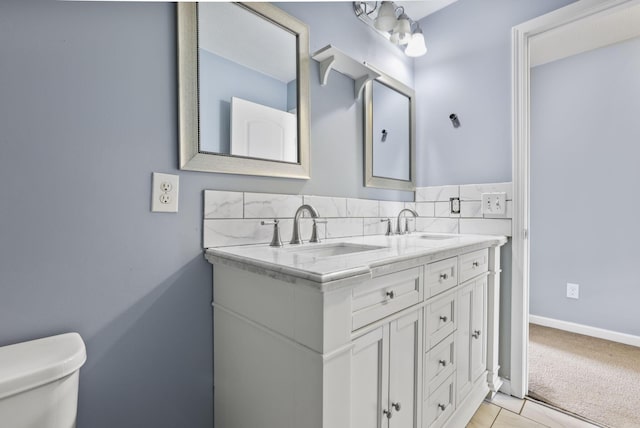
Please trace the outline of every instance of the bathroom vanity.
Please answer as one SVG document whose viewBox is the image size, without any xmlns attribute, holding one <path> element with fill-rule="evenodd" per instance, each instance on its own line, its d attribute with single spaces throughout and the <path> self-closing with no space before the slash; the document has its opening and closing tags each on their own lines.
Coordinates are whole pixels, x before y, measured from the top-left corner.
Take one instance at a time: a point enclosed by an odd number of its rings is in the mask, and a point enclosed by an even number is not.
<svg viewBox="0 0 640 428">
<path fill-rule="evenodd" d="M 207 249 L 206 257 L 213 265 L 215 427 L 226 428 L 361 428 L 464 427 L 487 395 L 498 390 L 498 319 L 500 248 L 507 238 L 495 236 L 415 234 L 411 235 L 360 237 L 278 248 L 256 245 Z"/>
</svg>

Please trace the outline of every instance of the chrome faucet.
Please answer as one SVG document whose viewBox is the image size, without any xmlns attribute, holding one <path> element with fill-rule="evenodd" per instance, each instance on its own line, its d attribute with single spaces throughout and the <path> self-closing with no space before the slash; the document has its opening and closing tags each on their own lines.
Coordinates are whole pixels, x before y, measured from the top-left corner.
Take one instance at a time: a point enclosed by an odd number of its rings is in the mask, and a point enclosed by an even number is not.
<svg viewBox="0 0 640 428">
<path fill-rule="evenodd" d="M 304 204 L 297 209 L 294 217 L 292 237 L 290 243 L 291 244 L 302 244 L 304 240 L 300 239 L 299 218 L 305 210 L 309 213 L 313 219 L 318 218 L 319 214 L 317 210 L 310 205 Z"/>
<path fill-rule="evenodd" d="M 408 226 L 408 220 L 405 221 L 405 227 L 404 231 L 402 231 L 401 224 L 401 218 L 402 214 L 406 212 L 410 213 L 415 217 L 413 218 L 418 217 L 418 215 L 414 210 L 407 208 L 403 208 L 399 213 L 397 219 L 397 225 L 396 234 L 400 235 L 401 234 L 409 234 L 410 232 Z"/>
</svg>

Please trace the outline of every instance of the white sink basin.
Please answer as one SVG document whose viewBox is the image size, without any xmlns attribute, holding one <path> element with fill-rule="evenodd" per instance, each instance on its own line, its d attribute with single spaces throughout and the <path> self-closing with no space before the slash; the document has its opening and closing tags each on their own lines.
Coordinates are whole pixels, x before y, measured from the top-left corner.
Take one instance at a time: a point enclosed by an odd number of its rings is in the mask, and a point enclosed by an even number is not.
<svg viewBox="0 0 640 428">
<path fill-rule="evenodd" d="M 387 248 L 383 246 L 364 245 L 341 242 L 337 243 L 325 244 L 306 244 L 302 246 L 292 246 L 282 250 L 282 251 L 294 253 L 301 255 L 305 255 L 313 257 L 327 257 L 364 252 Z"/>
</svg>

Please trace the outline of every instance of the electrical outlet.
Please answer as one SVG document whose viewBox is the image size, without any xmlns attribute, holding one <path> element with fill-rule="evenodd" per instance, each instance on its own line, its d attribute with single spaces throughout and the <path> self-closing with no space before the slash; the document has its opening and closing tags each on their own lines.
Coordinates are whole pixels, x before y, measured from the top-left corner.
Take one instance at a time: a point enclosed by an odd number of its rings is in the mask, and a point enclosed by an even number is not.
<svg viewBox="0 0 640 428">
<path fill-rule="evenodd" d="M 567 283 L 567 287 L 566 296 L 568 298 L 575 299 L 579 299 L 579 284 L 569 283 Z"/>
<path fill-rule="evenodd" d="M 493 193 L 481 193 L 482 203 L 482 213 L 492 215 L 506 215 L 506 192 L 495 192 Z"/>
<path fill-rule="evenodd" d="M 178 212 L 178 204 L 179 176 L 170 174 L 158 173 L 152 173 L 152 199 L 151 208 L 152 212 Z"/>
<path fill-rule="evenodd" d="M 450 197 L 450 212 L 453 214 L 460 214 L 460 198 L 456 197 L 452 197 L 451 199 Z"/>
</svg>

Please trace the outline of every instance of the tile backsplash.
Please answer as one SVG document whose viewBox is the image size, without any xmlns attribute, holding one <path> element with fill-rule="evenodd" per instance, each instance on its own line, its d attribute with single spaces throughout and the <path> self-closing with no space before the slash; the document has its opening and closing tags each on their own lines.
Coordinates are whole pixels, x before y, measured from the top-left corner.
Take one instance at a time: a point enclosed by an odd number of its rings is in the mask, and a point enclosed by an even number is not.
<svg viewBox="0 0 640 428">
<path fill-rule="evenodd" d="M 423 232 L 467 233 L 511 235 L 512 183 L 498 183 L 496 184 L 425 187 L 416 189 L 415 202 L 383 201 L 351 198 L 206 190 L 204 194 L 204 210 L 203 247 L 212 247 L 264 243 L 270 242 L 273 226 L 262 226 L 259 221 L 279 219 L 282 241 L 290 241 L 295 211 L 302 204 L 311 204 L 328 223 L 317 225 L 320 238 L 333 238 L 383 234 L 386 230 L 385 218 L 395 219 L 402 208 L 415 209 L 419 216 L 410 228 Z M 489 218 L 481 214 L 480 197 L 481 192 L 507 192 L 507 217 Z M 311 218 L 305 217 L 300 222 L 302 239 L 308 240 L 311 234 Z M 450 213 L 449 201 L 450 197 L 459 197 L 461 201 L 461 214 Z"/>
<path fill-rule="evenodd" d="M 416 189 L 416 202 L 417 212 L 422 216 L 424 212 L 434 212 L 433 219 L 423 219 L 419 221 L 439 220 L 439 224 L 428 225 L 422 224 L 423 228 L 431 228 L 435 227 L 455 229 L 457 233 L 466 234 L 482 234 L 511 236 L 512 226 L 513 196 L 513 187 L 511 182 L 503 183 L 477 184 L 448 186 L 425 187 Z M 492 193 L 495 192 L 506 192 L 506 212 L 504 216 L 487 215 L 482 213 L 481 198 L 481 193 Z M 460 214 L 451 214 L 449 202 L 452 197 L 460 197 Z"/>
</svg>

